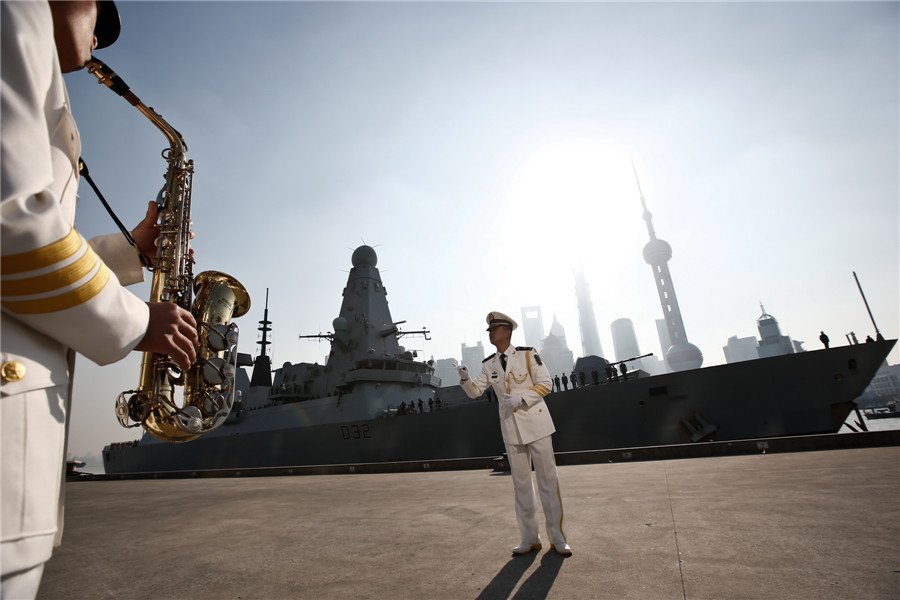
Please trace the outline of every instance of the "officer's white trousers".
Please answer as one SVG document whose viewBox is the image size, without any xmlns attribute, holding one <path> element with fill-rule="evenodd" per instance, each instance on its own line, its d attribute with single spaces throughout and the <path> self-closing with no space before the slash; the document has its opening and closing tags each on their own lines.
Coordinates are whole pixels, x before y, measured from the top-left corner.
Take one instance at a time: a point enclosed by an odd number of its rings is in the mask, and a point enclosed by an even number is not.
<svg viewBox="0 0 900 600">
<path fill-rule="evenodd" d="M 3 575 L 0 581 L 0 599 L 5 600 L 32 600 L 36 597 L 40 584 L 45 564 L 43 563 L 35 567 L 14 573 Z"/>
<path fill-rule="evenodd" d="M 566 533 L 563 508 L 551 438 L 548 436 L 526 445 L 506 444 L 514 486 L 516 513 L 523 543 L 536 543 L 540 541 L 537 513 L 537 503 L 531 473 L 531 465 L 533 461 L 538 490 L 545 518 L 546 529 L 551 544 L 558 545 L 566 542 Z"/>
<path fill-rule="evenodd" d="M 0 455 L 0 467 L 2 471 L 0 513 L 0 566 L 2 599 L 28 597 L 27 589 L 31 586 L 36 594 L 43 564 L 51 556 L 60 521 L 60 498 L 64 467 L 67 396 L 67 383 L 56 386 L 0 397 L 0 439 L 3 445 Z"/>
</svg>

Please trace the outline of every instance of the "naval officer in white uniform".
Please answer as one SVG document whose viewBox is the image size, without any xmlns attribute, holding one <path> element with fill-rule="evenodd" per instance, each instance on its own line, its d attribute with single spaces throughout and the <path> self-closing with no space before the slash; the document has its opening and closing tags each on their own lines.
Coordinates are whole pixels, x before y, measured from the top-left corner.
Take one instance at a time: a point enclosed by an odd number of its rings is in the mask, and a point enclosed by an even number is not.
<svg viewBox="0 0 900 600">
<path fill-rule="evenodd" d="M 516 322 L 505 314 L 495 311 L 487 315 L 488 330 L 491 342 L 498 351 L 484 360 L 481 372 L 474 380 L 470 378 L 467 367 L 459 366 L 460 385 L 471 398 L 479 397 L 490 385 L 497 395 L 502 436 L 506 447 L 514 484 L 516 513 L 521 535 L 521 543 L 513 549 L 513 554 L 526 554 L 542 548 L 537 517 L 537 505 L 531 473 L 531 466 L 533 462 L 548 535 L 553 549 L 560 555 L 571 556 L 572 550 L 567 541 L 563 507 L 551 438 L 555 428 L 548 409 L 543 399 L 553 388 L 550 373 L 533 347 L 511 347 L 511 332 L 518 327 Z"/>
</svg>

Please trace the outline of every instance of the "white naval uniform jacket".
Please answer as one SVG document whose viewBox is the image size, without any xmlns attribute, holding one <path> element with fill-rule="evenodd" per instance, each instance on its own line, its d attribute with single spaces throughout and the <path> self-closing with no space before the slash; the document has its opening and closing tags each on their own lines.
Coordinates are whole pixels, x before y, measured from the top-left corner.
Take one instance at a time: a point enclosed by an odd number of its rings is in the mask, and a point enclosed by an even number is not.
<svg viewBox="0 0 900 600">
<path fill-rule="evenodd" d="M 552 389 L 552 382 L 549 372 L 534 348 L 510 346 L 507 350 L 507 367 L 504 372 L 498 353 L 493 355 L 484 360 L 481 372 L 476 378 L 461 382 L 462 387 L 469 397 L 475 398 L 481 395 L 489 385 L 493 388 L 498 398 L 500 423 L 504 444 L 527 444 L 550 435 L 556 431 L 547 406 L 543 399 Z M 523 397 L 525 405 L 516 409 L 510 409 L 502 400 L 506 395 L 518 394 Z"/>
<path fill-rule="evenodd" d="M 0 300 L 0 386 L 2 449 L 2 572 L 26 568 L 50 557 L 45 541 L 57 531 L 57 506 L 64 455 L 66 397 L 70 392 L 71 351 L 79 352 L 100 365 L 123 359 L 139 342 L 148 328 L 148 305 L 123 288 L 117 275 L 128 285 L 144 279 L 136 253 L 120 235 L 106 236 L 89 244 L 74 228 L 78 181 L 77 164 L 81 147 L 58 62 L 50 10 L 47 2 L 4 2 L 0 3 L 0 25 L 2 29 L 0 56 L 0 99 L 2 130 L 0 137 Z M 39 538 L 40 548 L 28 543 Z"/>
</svg>

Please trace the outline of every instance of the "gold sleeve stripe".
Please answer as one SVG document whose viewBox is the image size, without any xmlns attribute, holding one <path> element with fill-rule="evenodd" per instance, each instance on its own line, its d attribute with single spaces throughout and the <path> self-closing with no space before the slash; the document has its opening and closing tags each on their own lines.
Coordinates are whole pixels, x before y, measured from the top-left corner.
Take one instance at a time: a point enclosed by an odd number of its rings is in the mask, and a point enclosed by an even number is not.
<svg viewBox="0 0 900 600">
<path fill-rule="evenodd" d="M 95 297 L 106 285 L 109 279 L 110 273 L 105 263 L 100 263 L 100 268 L 94 276 L 82 286 L 63 294 L 45 299 L 22 301 L 3 301 L 3 306 L 14 313 L 21 314 L 41 314 L 59 311 L 75 307 Z"/>
<path fill-rule="evenodd" d="M 30 278 L 4 281 L 2 285 L 2 293 L 4 297 L 40 294 L 57 290 L 80 280 L 93 270 L 98 260 L 96 253 L 89 246 L 87 250 L 79 259 L 63 268 L 40 276 Z"/>
<path fill-rule="evenodd" d="M 542 397 L 547 395 L 550 391 L 549 388 L 539 384 L 535 384 L 531 389 L 537 393 Z"/>
<path fill-rule="evenodd" d="M 73 228 L 64 238 L 38 249 L 22 253 L 3 256 L 0 260 L 0 271 L 4 274 L 16 274 L 47 267 L 72 255 L 80 248 L 83 242 L 77 231 Z"/>
</svg>

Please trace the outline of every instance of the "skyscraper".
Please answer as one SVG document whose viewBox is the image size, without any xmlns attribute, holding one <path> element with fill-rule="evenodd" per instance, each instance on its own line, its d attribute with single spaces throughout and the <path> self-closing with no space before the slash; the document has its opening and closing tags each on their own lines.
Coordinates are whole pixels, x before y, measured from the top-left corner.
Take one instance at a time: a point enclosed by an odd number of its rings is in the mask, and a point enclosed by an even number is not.
<svg viewBox="0 0 900 600">
<path fill-rule="evenodd" d="M 731 363 L 749 360 L 754 360 L 759 358 L 758 349 L 758 342 L 756 337 L 752 336 L 741 338 L 734 336 L 728 337 L 727 345 L 723 347 L 723 352 L 727 363 Z"/>
<path fill-rule="evenodd" d="M 585 279 L 583 269 L 579 272 L 575 271 L 575 277 L 576 283 L 575 288 L 578 305 L 580 330 L 581 334 L 583 351 L 583 356 L 587 357 L 593 355 L 603 357 L 603 353 L 601 345 L 592 303 L 590 297 L 590 291 Z"/>
<path fill-rule="evenodd" d="M 665 362 L 665 353 L 672 344 L 669 335 L 665 319 L 656 319 L 655 322 L 659 341 L 662 360 Z"/>
<path fill-rule="evenodd" d="M 698 347 L 689 343 L 667 263 L 672 257 L 672 247 L 665 241 L 657 238 L 652 223 L 652 216 L 647 207 L 640 186 L 636 171 L 633 166 L 643 210 L 643 217 L 646 223 L 650 240 L 645 246 L 643 252 L 644 259 L 652 268 L 669 338 L 672 344 L 665 352 L 665 359 L 672 370 L 677 371 L 699 368 L 703 359 L 702 354 Z"/>
<path fill-rule="evenodd" d="M 615 361 L 621 361 L 641 355 L 639 348 L 633 324 L 631 320 L 627 318 L 621 318 L 614 321 L 611 326 L 615 357 Z M 641 368 L 642 366 L 640 359 L 629 364 L 629 368 Z"/>
<path fill-rule="evenodd" d="M 469 368 L 470 373 L 479 373 L 481 369 L 481 364 L 486 355 L 481 340 L 474 346 L 469 346 L 463 342 L 461 345 L 461 364 Z"/>
<path fill-rule="evenodd" d="M 764 306 L 760 303 L 762 314 L 757 320 L 757 327 L 760 335 L 760 339 L 758 349 L 758 354 L 760 358 L 790 354 L 794 354 L 794 347 L 789 337 L 781 334 L 780 327 L 777 320 L 771 315 L 766 312 Z"/>
<path fill-rule="evenodd" d="M 435 359 L 432 357 L 431 361 L 435 370 L 434 375 L 440 379 L 440 387 L 451 387 L 459 384 L 459 376 L 457 371 L 457 367 L 460 363 L 454 358 Z"/>
<path fill-rule="evenodd" d="M 522 326 L 526 345 L 537 349 L 544 338 L 544 333 L 541 309 L 538 305 L 530 307 L 521 307 L 522 319 Z"/>
<path fill-rule="evenodd" d="M 540 353 L 551 375 L 552 376 L 565 374 L 568 375 L 574 367 L 575 363 L 573 353 L 568 348 L 563 326 L 559 323 L 554 315 L 553 322 L 550 328 L 549 335 L 541 342 Z"/>
</svg>

